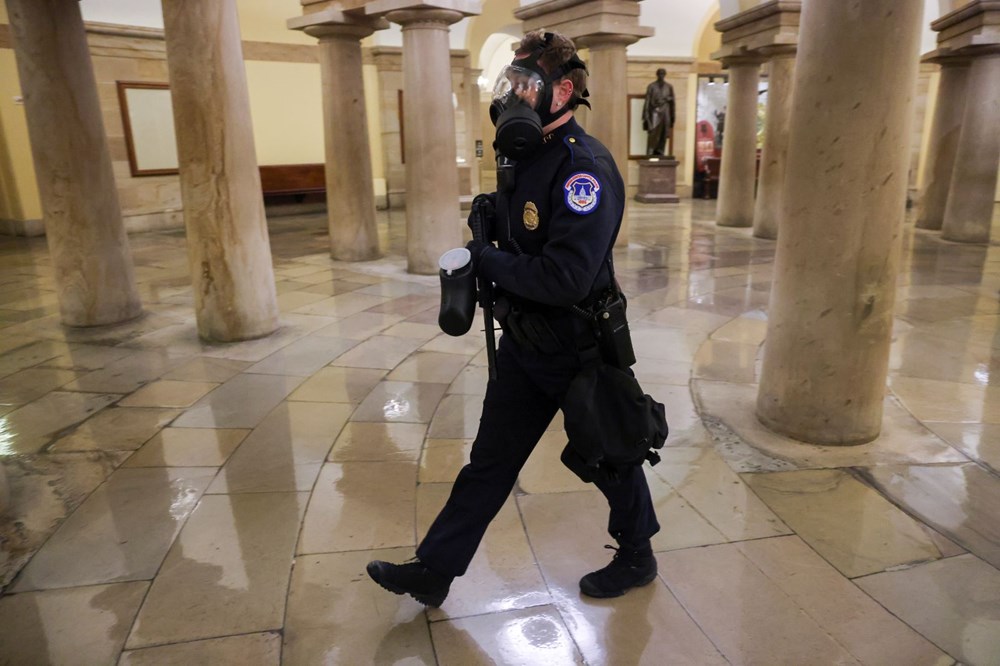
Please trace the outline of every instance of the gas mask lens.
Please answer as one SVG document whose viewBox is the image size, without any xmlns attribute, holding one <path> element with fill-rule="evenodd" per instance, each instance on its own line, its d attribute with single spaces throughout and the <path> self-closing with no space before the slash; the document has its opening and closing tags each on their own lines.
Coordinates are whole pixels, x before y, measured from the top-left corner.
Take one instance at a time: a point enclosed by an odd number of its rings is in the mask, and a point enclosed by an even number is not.
<svg viewBox="0 0 1000 666">
<path fill-rule="evenodd" d="M 512 65 L 508 65 L 500 73 L 494 86 L 493 93 L 493 101 L 506 105 L 510 104 L 517 100 L 524 102 L 530 108 L 534 110 L 542 96 L 545 83 L 538 73 L 526 68 Z"/>
</svg>

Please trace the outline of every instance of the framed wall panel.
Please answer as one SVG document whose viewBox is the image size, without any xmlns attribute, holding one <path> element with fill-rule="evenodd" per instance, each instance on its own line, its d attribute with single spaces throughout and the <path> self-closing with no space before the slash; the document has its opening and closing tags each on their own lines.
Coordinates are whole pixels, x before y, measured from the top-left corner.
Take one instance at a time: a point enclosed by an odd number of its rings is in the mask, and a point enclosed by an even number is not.
<svg viewBox="0 0 1000 666">
<path fill-rule="evenodd" d="M 172 103 L 168 83 L 116 81 L 132 177 L 178 174 L 178 162 Z"/>
</svg>

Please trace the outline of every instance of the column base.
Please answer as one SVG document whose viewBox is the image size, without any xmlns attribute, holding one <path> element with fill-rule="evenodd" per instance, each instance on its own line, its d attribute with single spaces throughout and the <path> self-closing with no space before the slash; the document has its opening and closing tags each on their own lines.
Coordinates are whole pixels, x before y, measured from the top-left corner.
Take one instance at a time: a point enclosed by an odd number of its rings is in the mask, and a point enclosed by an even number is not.
<svg viewBox="0 0 1000 666">
<path fill-rule="evenodd" d="M 876 439 L 881 433 L 881 428 L 876 428 L 874 432 L 862 432 L 846 430 L 836 430 L 820 427 L 811 427 L 804 423 L 800 428 L 790 427 L 781 420 L 773 418 L 764 413 L 758 405 L 755 415 L 760 423 L 769 430 L 779 435 L 793 439 L 807 445 L 844 447 L 857 446 L 869 443 Z"/>
<path fill-rule="evenodd" d="M 640 193 L 635 196 L 635 200 L 642 203 L 663 203 L 674 204 L 679 203 L 680 199 L 676 194 L 644 194 Z"/>
<path fill-rule="evenodd" d="M 61 324 L 66 327 L 73 329 L 91 329 L 101 327 L 111 327 L 131 323 L 144 317 L 147 313 L 138 301 L 133 306 L 120 313 L 115 313 L 102 318 L 92 320 L 90 319 L 85 320 L 77 317 L 71 317 L 61 314 Z"/>
<path fill-rule="evenodd" d="M 990 240 L 989 228 L 984 231 L 975 231 L 968 233 L 956 232 L 953 230 L 943 229 L 941 236 L 942 240 L 958 243 L 969 244 L 988 244 Z"/>
</svg>

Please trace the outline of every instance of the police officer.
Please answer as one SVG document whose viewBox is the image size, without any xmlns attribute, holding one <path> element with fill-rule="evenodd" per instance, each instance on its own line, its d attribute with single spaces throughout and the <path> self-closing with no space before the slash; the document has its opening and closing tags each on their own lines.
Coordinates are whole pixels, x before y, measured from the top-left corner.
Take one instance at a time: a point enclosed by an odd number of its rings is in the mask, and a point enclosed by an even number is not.
<svg viewBox="0 0 1000 666">
<path fill-rule="evenodd" d="M 448 501 L 417 548 L 415 559 L 400 565 L 376 560 L 368 564 L 368 574 L 384 588 L 398 594 L 409 594 L 426 605 L 439 606 L 447 596 L 453 578 L 464 574 L 488 526 L 508 497 L 524 464 L 560 407 L 569 385 L 581 368 L 580 348 L 593 333 L 589 323 L 576 313 L 613 287 L 611 251 L 622 220 L 625 197 L 624 182 L 609 151 L 575 123 L 573 109 L 586 102 L 586 70 L 571 40 L 559 34 L 537 31 L 524 36 L 512 62 L 499 76 L 490 113 L 497 130 L 498 192 L 480 196 L 496 207 L 490 243 L 477 239 L 468 244 L 479 276 L 496 284 L 496 315 L 504 331 L 497 354 L 497 377 L 488 382 L 478 434 L 472 446 L 470 462 L 459 473 Z M 619 546 L 610 565 L 582 577 L 581 593 L 594 597 L 615 597 L 655 579 L 657 568 L 649 540 L 659 529 L 643 470 L 637 465 L 621 470 L 618 481 L 596 480 L 610 507 L 608 530 Z"/>
</svg>

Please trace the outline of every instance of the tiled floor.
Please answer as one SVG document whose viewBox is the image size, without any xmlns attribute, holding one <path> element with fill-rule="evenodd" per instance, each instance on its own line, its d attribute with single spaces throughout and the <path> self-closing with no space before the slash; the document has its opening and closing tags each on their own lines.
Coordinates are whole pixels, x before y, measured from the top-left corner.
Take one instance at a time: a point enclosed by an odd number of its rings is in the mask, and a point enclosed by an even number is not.
<svg viewBox="0 0 1000 666">
<path fill-rule="evenodd" d="M 449 338 L 436 328 L 437 279 L 404 273 L 402 213 L 379 213 L 385 260 L 353 265 L 330 261 L 322 215 L 274 218 L 271 238 L 283 328 L 264 339 L 225 346 L 197 339 L 183 234 L 163 231 L 130 238 L 146 317 L 108 329 L 68 330 L 59 324 L 50 259 L 44 241 L 0 238 L 0 455 L 11 485 L 14 509 L 0 524 L 0 663 L 21 664 L 665 664 L 999 664 L 1000 640 L 1000 246 L 954 245 L 906 224 L 883 434 L 874 443 L 848 448 L 808 447 L 764 430 L 753 414 L 775 243 L 711 223 L 714 202 L 686 201 L 676 206 L 631 205 L 632 244 L 616 253 L 619 276 L 629 294 L 639 379 L 665 405 L 672 430 L 661 464 L 646 471 L 664 530 L 653 539 L 661 571 L 654 583 L 615 601 L 581 598 L 576 581 L 607 560 L 604 499 L 559 464 L 563 422 L 557 416 L 490 530 L 467 576 L 456 581 L 443 608 L 430 610 L 379 589 L 363 572 L 370 558 L 406 559 L 442 504 L 475 436 L 487 376 L 481 336 Z"/>
</svg>

